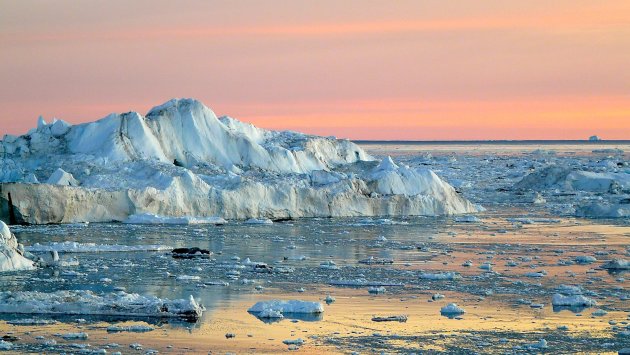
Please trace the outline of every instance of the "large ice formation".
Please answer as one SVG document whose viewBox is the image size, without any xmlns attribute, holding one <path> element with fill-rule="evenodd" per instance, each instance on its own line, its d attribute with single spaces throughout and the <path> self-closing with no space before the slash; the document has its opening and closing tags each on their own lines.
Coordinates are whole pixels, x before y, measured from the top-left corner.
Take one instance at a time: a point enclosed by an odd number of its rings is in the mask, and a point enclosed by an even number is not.
<svg viewBox="0 0 630 355">
<path fill-rule="evenodd" d="M 22 136 L 5 135 L 0 144 L 0 219 L 17 223 L 57 223 L 123 221 L 134 215 L 153 215 L 169 217 L 219 217 L 227 219 L 266 218 L 273 219 L 308 217 L 398 215 L 444 215 L 476 212 L 478 207 L 469 202 L 430 170 L 410 168 L 387 158 L 379 162 L 354 143 L 329 137 L 312 136 L 294 132 L 265 130 L 229 117 L 217 117 L 210 109 L 194 99 L 174 99 L 150 110 L 146 117 L 135 112 L 112 114 L 96 122 L 74 125 L 58 120 L 48 125 L 42 118 L 37 128 Z"/>
</svg>

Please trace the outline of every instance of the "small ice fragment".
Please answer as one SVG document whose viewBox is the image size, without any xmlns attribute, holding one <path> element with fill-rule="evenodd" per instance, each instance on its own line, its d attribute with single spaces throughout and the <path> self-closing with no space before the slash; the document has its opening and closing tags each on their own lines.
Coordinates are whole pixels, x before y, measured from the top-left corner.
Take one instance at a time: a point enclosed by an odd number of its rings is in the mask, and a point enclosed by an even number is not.
<svg viewBox="0 0 630 355">
<path fill-rule="evenodd" d="M 441 314 L 449 315 L 454 314 L 463 314 L 467 312 L 465 310 L 454 303 L 449 303 L 449 304 L 441 308 L 440 313 L 441 311 Z"/>
<path fill-rule="evenodd" d="M 582 306 L 589 307 L 597 305 L 597 304 L 593 299 L 580 295 L 573 295 L 567 296 L 559 294 L 555 294 L 552 298 L 552 306 L 578 307 Z"/>
<path fill-rule="evenodd" d="M 379 286 L 381 287 L 370 287 L 368 288 L 368 292 L 371 294 L 381 294 L 386 292 L 386 291 L 385 287 Z"/>
<path fill-rule="evenodd" d="M 77 333 L 66 333 L 61 335 L 61 337 L 67 340 L 73 339 L 77 339 L 84 340 L 88 339 L 88 334 L 84 332 L 79 332 Z"/>
</svg>

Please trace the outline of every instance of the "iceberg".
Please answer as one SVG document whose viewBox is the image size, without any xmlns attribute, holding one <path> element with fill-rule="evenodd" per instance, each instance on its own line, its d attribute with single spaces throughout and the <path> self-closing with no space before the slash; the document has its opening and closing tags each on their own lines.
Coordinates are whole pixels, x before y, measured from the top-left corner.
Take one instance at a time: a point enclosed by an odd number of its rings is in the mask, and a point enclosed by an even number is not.
<svg viewBox="0 0 630 355">
<path fill-rule="evenodd" d="M 380 161 L 350 141 L 291 132 L 266 130 L 227 116 L 217 117 L 213 111 L 195 99 L 174 99 L 152 109 L 144 116 L 136 112 L 110 115 L 94 122 L 72 125 L 59 120 L 51 124 L 40 123 L 38 127 L 21 136 L 6 135 L 0 145 L 0 219 L 8 222 L 34 224 L 125 221 L 129 223 L 217 223 L 227 219 L 258 221 L 281 220 L 304 217 L 397 216 L 415 215 L 436 216 L 478 212 L 482 208 L 471 203 L 432 171 L 424 168 L 411 168 L 388 157 Z"/>
<path fill-rule="evenodd" d="M 617 186 L 623 189 L 630 188 L 630 174 L 623 172 L 594 172 L 569 168 L 555 165 L 550 165 L 526 176 L 513 187 L 519 190 L 533 190 L 538 191 L 542 189 L 559 189 L 562 191 L 584 191 L 600 193 L 609 193 Z"/>
</svg>

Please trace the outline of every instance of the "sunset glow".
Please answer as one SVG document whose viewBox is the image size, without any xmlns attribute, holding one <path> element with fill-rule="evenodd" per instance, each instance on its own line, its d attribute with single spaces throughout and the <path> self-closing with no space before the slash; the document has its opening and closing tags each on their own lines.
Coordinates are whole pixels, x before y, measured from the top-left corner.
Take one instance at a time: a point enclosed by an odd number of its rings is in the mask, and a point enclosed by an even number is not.
<svg viewBox="0 0 630 355">
<path fill-rule="evenodd" d="M 49 120 L 56 116 L 72 123 L 91 121 L 113 112 L 137 111 L 143 113 L 172 97 L 195 97 L 221 115 L 228 115 L 266 128 L 287 129 L 354 139 L 397 140 L 584 139 L 596 134 L 605 139 L 630 139 L 630 2 L 621 0 L 597 1 L 394 1 L 320 1 L 311 3 L 295 1 L 153 1 L 56 2 L 44 1 L 0 1 L 0 134 L 21 134 L 34 127 L 39 114 Z"/>
</svg>

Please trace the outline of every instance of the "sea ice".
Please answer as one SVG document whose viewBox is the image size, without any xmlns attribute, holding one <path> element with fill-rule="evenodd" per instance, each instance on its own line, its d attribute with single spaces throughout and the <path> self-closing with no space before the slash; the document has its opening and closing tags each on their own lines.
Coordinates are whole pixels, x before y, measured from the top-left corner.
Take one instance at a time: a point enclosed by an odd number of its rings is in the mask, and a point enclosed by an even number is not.
<svg viewBox="0 0 630 355">
<path fill-rule="evenodd" d="M 458 314 L 462 314 L 466 313 L 465 310 L 454 303 L 450 303 L 440 309 L 441 314 L 450 315 Z"/>
<path fill-rule="evenodd" d="M 248 312 L 255 313 L 259 313 L 270 310 L 282 313 L 301 313 L 312 314 L 323 313 L 324 309 L 322 304 L 318 302 L 314 302 L 297 300 L 271 300 L 269 301 L 262 301 L 258 302 L 248 310 Z"/>
<path fill-rule="evenodd" d="M 149 251 L 169 251 L 174 249 L 170 247 L 161 245 L 133 245 L 135 246 L 113 244 L 109 245 L 105 244 L 87 243 L 83 243 L 71 241 L 67 241 L 63 242 L 53 242 L 42 244 L 38 243 L 25 247 L 26 250 L 30 252 L 49 252 L 53 251 L 67 253 L 87 253 L 110 252 L 126 252 Z"/>
<path fill-rule="evenodd" d="M 190 320 L 197 320 L 205 309 L 196 302 L 192 296 L 188 300 L 182 299 L 171 300 L 163 299 L 153 296 L 126 293 L 122 291 L 113 293 L 107 293 L 100 295 L 88 290 L 74 290 L 72 291 L 39 292 L 33 291 L 19 291 L 15 292 L 9 291 L 0 292 L 0 313 L 23 314 L 50 314 L 103 315 L 154 317 L 179 317 Z"/>
<path fill-rule="evenodd" d="M 421 273 L 419 277 L 422 279 L 431 280 L 456 280 L 461 279 L 461 275 L 457 273 L 453 272 L 446 272 L 442 273 Z"/>
<path fill-rule="evenodd" d="M 628 260 L 622 259 L 615 259 L 609 261 L 602 265 L 602 268 L 612 270 L 630 270 L 630 263 Z"/>
<path fill-rule="evenodd" d="M 555 294 L 552 298 L 552 306 L 571 307 L 590 307 L 598 304 L 592 299 L 582 295 L 570 295 L 566 296 L 561 294 Z"/>
</svg>

